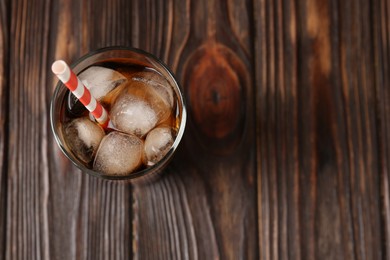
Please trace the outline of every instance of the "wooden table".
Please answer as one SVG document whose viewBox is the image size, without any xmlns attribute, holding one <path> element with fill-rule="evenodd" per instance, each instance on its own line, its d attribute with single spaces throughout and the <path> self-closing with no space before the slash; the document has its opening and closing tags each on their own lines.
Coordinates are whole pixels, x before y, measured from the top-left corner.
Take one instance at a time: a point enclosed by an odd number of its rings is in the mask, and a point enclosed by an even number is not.
<svg viewBox="0 0 390 260">
<path fill-rule="evenodd" d="M 390 259 L 390 0 L 229 0 L 225 1 L 209 0 L 131 0 L 90 1 L 68 0 L 1 0 L 0 8 L 0 259 L 357 259 Z M 161 180 L 145 187 L 106 181 L 86 175 L 78 170 L 60 153 L 50 128 L 49 105 L 56 81 L 50 71 L 51 62 L 59 57 L 71 62 L 91 50 L 108 45 L 137 46 L 158 56 L 172 68 L 180 82 L 188 105 L 189 119 L 184 139 L 174 159 Z"/>
</svg>

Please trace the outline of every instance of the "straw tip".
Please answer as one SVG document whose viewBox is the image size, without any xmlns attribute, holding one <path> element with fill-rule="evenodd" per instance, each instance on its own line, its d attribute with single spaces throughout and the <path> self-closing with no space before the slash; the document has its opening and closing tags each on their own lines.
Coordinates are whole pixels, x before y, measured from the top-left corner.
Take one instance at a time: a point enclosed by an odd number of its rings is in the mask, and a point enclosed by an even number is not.
<svg viewBox="0 0 390 260">
<path fill-rule="evenodd" d="M 54 74 L 60 75 L 58 74 L 63 74 L 65 73 L 68 66 L 65 61 L 61 60 L 59 60 L 55 61 L 52 65 L 52 68 L 51 68 Z"/>
</svg>

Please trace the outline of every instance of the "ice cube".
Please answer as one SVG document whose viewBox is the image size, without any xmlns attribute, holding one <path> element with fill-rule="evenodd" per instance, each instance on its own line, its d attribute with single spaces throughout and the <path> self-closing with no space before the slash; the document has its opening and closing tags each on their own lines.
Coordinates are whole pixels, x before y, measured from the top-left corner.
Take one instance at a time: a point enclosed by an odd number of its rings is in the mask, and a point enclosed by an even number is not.
<svg viewBox="0 0 390 260">
<path fill-rule="evenodd" d="M 84 117 L 82 118 L 78 118 L 65 125 L 64 129 L 64 133 L 66 140 L 66 142 L 71 150 L 76 156 L 80 160 L 88 165 L 92 161 L 101 141 L 105 134 L 104 130 L 97 124 L 91 121 L 88 118 Z"/>
<path fill-rule="evenodd" d="M 99 100 L 112 90 L 117 86 L 125 81 L 127 79 L 123 75 L 116 71 L 108 68 L 96 66 L 91 66 L 80 74 L 79 77 L 83 83 L 90 91 L 93 97 Z"/>
<path fill-rule="evenodd" d="M 103 138 L 100 145 L 95 158 L 93 166 L 93 169 L 110 175 L 124 175 L 128 174 L 132 172 L 140 166 L 142 162 L 142 156 L 143 144 L 142 140 L 137 137 L 136 136 L 114 131 L 109 134 Z"/>
<path fill-rule="evenodd" d="M 157 124 L 158 118 L 156 113 L 148 103 L 141 99 L 135 96 L 126 93 L 119 96 L 115 102 L 110 112 L 110 117 L 115 128 L 126 133 L 133 134 L 137 135 L 138 137 L 142 137 L 152 129 Z"/>
<path fill-rule="evenodd" d="M 156 72 L 149 70 L 148 71 L 144 71 L 135 73 L 132 75 L 131 80 L 143 82 L 152 87 L 152 88 L 157 95 L 160 96 L 163 101 L 167 103 L 170 108 L 172 108 L 174 104 L 174 101 L 173 90 L 171 86 L 167 80 L 161 75 Z"/>
<path fill-rule="evenodd" d="M 134 97 L 144 101 L 146 103 L 154 110 L 157 117 L 157 124 L 167 119 L 172 113 L 172 109 L 168 103 L 162 97 L 156 90 L 153 86 L 146 83 L 142 81 L 134 81 L 130 80 L 130 81 L 122 85 L 124 90 L 117 96 L 126 95 L 130 95 Z"/>
<path fill-rule="evenodd" d="M 173 138 L 172 131 L 170 127 L 157 127 L 148 133 L 145 141 L 144 150 L 145 154 L 145 158 L 147 162 L 146 164 L 150 166 L 155 164 L 165 156 L 171 147 L 173 143 Z"/>
</svg>

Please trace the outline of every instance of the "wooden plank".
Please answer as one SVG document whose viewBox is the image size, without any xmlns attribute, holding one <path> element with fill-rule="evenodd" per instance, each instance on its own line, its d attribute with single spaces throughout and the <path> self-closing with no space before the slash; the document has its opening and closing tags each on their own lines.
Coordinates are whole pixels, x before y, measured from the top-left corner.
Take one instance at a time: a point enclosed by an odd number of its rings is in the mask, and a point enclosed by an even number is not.
<svg viewBox="0 0 390 260">
<path fill-rule="evenodd" d="M 344 172 L 349 170 L 349 174 L 344 174 L 338 178 L 342 178 L 344 192 L 350 192 L 341 205 L 350 209 L 343 211 L 344 216 L 353 226 L 347 239 L 346 229 L 343 234 L 344 244 L 351 240 L 355 243 L 354 256 L 358 258 L 377 259 L 384 258 L 385 252 L 382 243 L 384 238 L 382 233 L 380 191 L 378 185 L 380 178 L 379 159 L 381 155 L 378 150 L 380 140 L 377 128 L 379 115 L 374 104 L 376 100 L 375 73 L 375 58 L 372 54 L 375 50 L 372 27 L 376 26 L 374 18 L 377 14 L 369 2 L 360 1 L 360 2 L 343 3 L 339 5 L 340 18 L 334 25 L 340 28 L 339 53 L 335 52 L 334 59 L 338 62 L 335 66 L 340 82 L 341 89 L 340 93 L 344 110 L 339 109 L 338 114 L 346 113 L 337 119 L 337 124 L 342 120 L 346 123 L 339 125 L 338 139 L 340 144 L 342 139 L 348 141 L 340 148 L 338 165 L 344 165 Z M 347 158 L 348 164 L 341 164 Z M 371 24 L 365 21 L 372 21 Z M 352 247 L 348 250 L 353 251 Z"/>
<path fill-rule="evenodd" d="M 7 135 L 7 128 L 9 100 L 8 93 L 9 95 L 8 80 L 8 55 L 7 51 L 8 47 L 9 27 L 8 22 L 8 12 L 9 3 L 3 0 L 0 4 L 0 210 L 0 258 L 5 258 L 5 248 L 6 210 L 7 167 L 8 167 L 7 162 L 8 140 Z"/>
<path fill-rule="evenodd" d="M 297 60 L 297 37 L 296 32 L 297 28 L 296 5 L 291 1 L 254 1 L 255 33 L 254 45 L 256 53 L 255 59 L 256 99 L 257 123 L 258 133 L 257 137 L 258 185 L 258 210 L 260 259 L 272 259 L 286 258 L 301 259 L 300 240 L 299 186 L 298 137 L 299 132 L 297 119 L 298 115 Z"/>
<path fill-rule="evenodd" d="M 90 210 L 89 205 L 99 206 L 102 194 L 95 190 L 95 196 L 100 199 L 89 200 L 90 186 L 94 181 L 75 168 L 68 159 L 63 156 L 56 143 L 50 129 L 48 137 L 50 177 L 48 185 L 50 190 L 49 193 L 48 218 L 50 230 L 50 243 L 46 245 L 49 251 L 50 259 L 85 259 L 90 254 L 97 251 L 84 250 L 88 247 L 89 223 L 98 222 L 94 219 L 89 219 Z M 85 16 L 79 16 L 82 11 L 86 13 L 83 6 L 75 1 L 51 1 L 51 13 L 59 13 L 50 17 L 50 33 L 52 36 L 50 40 L 50 52 L 47 59 L 50 67 L 52 61 L 56 59 L 64 59 L 70 63 L 88 51 L 88 35 L 81 29 L 85 27 Z M 51 87 L 45 91 L 49 100 L 54 90 L 57 80 L 50 72 L 47 78 L 47 80 Z M 97 223 L 92 228 L 91 233 L 95 234 Z M 97 247 L 100 251 L 103 247 Z"/>
<path fill-rule="evenodd" d="M 47 102 L 45 92 L 45 82 L 47 67 L 46 61 L 48 46 L 49 6 L 47 2 L 41 1 L 33 4 L 27 1 L 10 1 L 9 18 L 10 23 L 9 53 L 9 93 L 9 121 L 7 125 L 9 135 L 8 160 L 6 223 L 7 223 L 5 255 L 7 259 L 25 258 L 36 259 L 49 258 L 48 246 L 49 236 L 47 203 L 49 191 L 48 182 L 47 139 L 48 119 Z"/>
<path fill-rule="evenodd" d="M 121 259 L 129 259 L 132 253 L 131 214 L 132 201 L 131 196 L 131 187 L 122 183 L 109 182 L 85 175 L 75 168 L 60 152 L 51 135 L 50 137 L 51 172 L 50 187 L 53 191 L 50 196 L 50 216 L 49 220 L 50 234 L 54 235 L 50 242 L 50 259 L 106 259 L 110 258 Z M 50 29 L 53 35 L 52 47 L 53 51 L 48 58 L 52 61 L 59 58 L 73 62 L 79 57 L 94 49 L 112 45 L 132 45 L 130 17 L 131 7 L 129 1 L 102 1 L 96 2 L 59 0 L 52 3 L 52 12 L 60 11 L 58 16 L 51 16 L 52 25 Z M 48 81 L 53 81 L 51 74 Z M 49 90 L 49 96 L 53 91 Z"/>
<path fill-rule="evenodd" d="M 138 39 L 140 46 L 162 58 L 175 72 L 182 86 L 188 104 L 189 120 L 184 139 L 179 150 L 161 180 L 146 187 L 137 187 L 134 191 L 134 220 L 135 246 L 134 257 L 138 259 L 257 259 L 256 215 L 254 143 L 253 99 L 251 56 L 249 1 L 203 1 L 167 1 L 163 4 L 159 1 L 136 1 L 139 14 L 134 22 L 144 34 L 140 33 Z"/>
<path fill-rule="evenodd" d="M 258 163 L 259 241 L 261 259 L 295 258 L 314 259 L 381 259 L 385 254 L 385 248 L 382 243 L 383 239 L 381 212 L 388 217 L 388 207 L 381 207 L 381 196 L 388 196 L 387 181 L 383 185 L 382 193 L 377 189 L 381 177 L 386 181 L 387 171 L 382 171 L 377 165 L 387 166 L 382 155 L 390 144 L 382 137 L 389 134 L 388 128 L 376 129 L 387 115 L 376 107 L 378 88 L 388 94 L 373 76 L 382 77 L 381 71 L 376 72 L 377 59 L 383 55 L 372 29 L 387 23 L 376 20 L 379 10 L 365 1 L 269 1 L 255 1 L 254 12 L 261 14 L 255 22 L 255 38 L 257 91 Z"/>
<path fill-rule="evenodd" d="M 375 66 L 372 72 L 375 77 L 376 102 L 377 118 L 376 130 L 378 133 L 378 148 L 379 158 L 378 160 L 380 172 L 380 188 L 382 212 L 381 218 L 383 242 L 382 247 L 384 251 L 384 258 L 390 258 L 390 170 L 390 117 L 389 113 L 390 109 L 388 101 L 390 97 L 390 76 L 389 72 L 390 66 L 390 3 L 384 0 L 373 3 L 371 8 L 372 12 L 371 20 L 372 24 L 372 32 L 374 49 L 373 51 Z"/>
</svg>

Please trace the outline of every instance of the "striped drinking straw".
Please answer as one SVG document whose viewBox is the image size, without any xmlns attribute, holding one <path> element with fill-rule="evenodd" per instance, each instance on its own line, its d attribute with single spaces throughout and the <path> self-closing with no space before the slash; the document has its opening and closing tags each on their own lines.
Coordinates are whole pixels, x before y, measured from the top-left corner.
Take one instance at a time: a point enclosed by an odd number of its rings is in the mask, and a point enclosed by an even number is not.
<svg viewBox="0 0 390 260">
<path fill-rule="evenodd" d="M 100 103 L 93 97 L 88 89 L 84 85 L 81 81 L 70 68 L 67 63 L 62 60 L 56 60 L 52 65 L 52 71 L 63 83 L 80 101 L 91 113 L 95 118 L 100 125 L 104 128 L 106 128 L 109 122 L 108 113 Z"/>
</svg>

